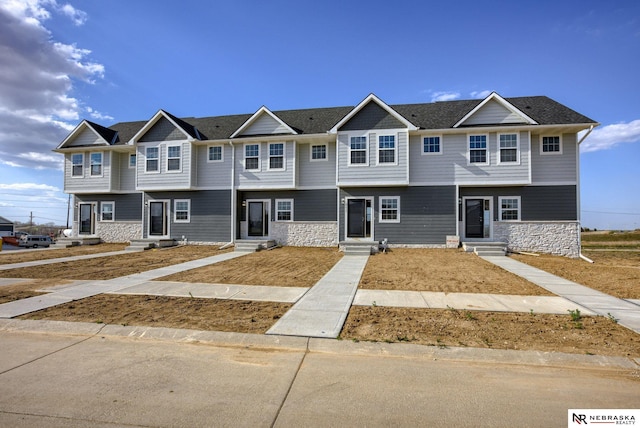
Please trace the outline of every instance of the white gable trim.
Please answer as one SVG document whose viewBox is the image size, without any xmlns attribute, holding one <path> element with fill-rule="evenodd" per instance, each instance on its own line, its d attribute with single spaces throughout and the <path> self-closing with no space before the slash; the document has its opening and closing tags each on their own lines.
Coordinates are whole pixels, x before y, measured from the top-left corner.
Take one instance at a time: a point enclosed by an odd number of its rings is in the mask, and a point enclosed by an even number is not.
<svg viewBox="0 0 640 428">
<path fill-rule="evenodd" d="M 414 131 L 420 129 L 409 121 L 390 107 L 384 102 L 372 93 L 368 96 L 361 102 L 333 127 L 328 133 L 336 134 L 339 128 L 349 121 L 352 118 L 365 106 L 372 101 L 376 103 L 391 115 L 406 126 L 409 130 Z"/>
<path fill-rule="evenodd" d="M 190 135 L 180 126 L 168 115 L 161 109 L 131 138 L 128 144 L 134 144 L 147 132 L 152 128 L 158 120 L 162 117 L 166 118 L 170 123 L 184 134 L 186 140 L 192 141 L 195 139 Z"/>
<path fill-rule="evenodd" d="M 468 113 L 453 126 L 454 129 L 460 126 L 467 120 L 475 114 L 484 106 L 489 102 L 493 100 L 497 102 L 504 107 L 513 113 L 523 118 L 526 123 L 532 125 L 537 125 L 538 123 L 520 110 L 518 109 L 495 92 L 493 92 L 488 96 L 473 109 Z"/>
<path fill-rule="evenodd" d="M 257 120 L 263 115 L 267 115 L 269 116 L 283 127 L 289 132 L 294 135 L 298 134 L 297 132 L 264 106 L 263 106 L 248 119 L 232 134 L 230 138 L 234 138 L 241 135 L 246 130 Z"/>
<path fill-rule="evenodd" d="M 101 134 L 96 131 L 88 122 L 87 120 L 83 120 L 62 142 L 55 150 L 65 148 L 65 145 L 71 142 L 83 131 L 87 128 L 93 132 L 103 143 L 99 145 L 104 145 L 109 146 L 113 144 L 117 138 L 117 131 L 114 135 L 113 140 L 109 142 L 103 138 Z"/>
</svg>

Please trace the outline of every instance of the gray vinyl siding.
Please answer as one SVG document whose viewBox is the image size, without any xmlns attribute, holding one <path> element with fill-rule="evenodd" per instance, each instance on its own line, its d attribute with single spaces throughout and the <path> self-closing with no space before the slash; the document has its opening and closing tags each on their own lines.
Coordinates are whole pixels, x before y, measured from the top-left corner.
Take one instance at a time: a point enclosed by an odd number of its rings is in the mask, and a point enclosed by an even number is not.
<svg viewBox="0 0 640 428">
<path fill-rule="evenodd" d="M 532 183 L 572 183 L 577 182 L 577 158 L 576 154 L 577 146 L 577 138 L 576 134 L 562 134 L 562 154 L 552 154 L 540 155 L 540 135 L 532 135 Z M 549 136 L 554 134 L 549 133 L 544 135 Z"/>
<path fill-rule="evenodd" d="M 405 125 L 391 115 L 384 109 L 374 102 L 370 102 L 365 106 L 338 130 L 340 131 L 361 130 L 384 129 L 396 129 L 405 127 Z"/>
<path fill-rule="evenodd" d="M 424 186 L 420 187 L 359 188 L 342 188 L 340 194 L 340 199 L 347 197 L 374 197 L 373 204 L 373 226 L 374 240 L 379 241 L 387 238 L 390 244 L 437 245 L 444 245 L 446 241 L 446 235 L 456 235 L 456 186 Z M 379 223 L 380 196 L 400 196 L 400 223 Z M 345 239 L 346 204 L 341 205 L 339 235 L 341 240 Z"/>
<path fill-rule="evenodd" d="M 285 157 L 284 161 L 285 169 L 269 170 L 269 143 L 264 142 L 258 143 L 254 143 L 260 145 L 259 161 L 260 171 L 245 170 L 245 144 L 238 144 L 236 147 L 236 184 L 241 188 L 291 188 L 295 186 L 295 149 L 296 143 L 293 141 L 283 141 Z"/>
<path fill-rule="evenodd" d="M 510 184 L 528 184 L 530 180 L 529 176 L 530 146 L 529 133 L 524 131 L 520 132 L 506 130 L 505 133 L 519 133 L 519 154 L 520 160 L 518 164 L 499 163 L 499 157 L 498 132 L 484 133 L 480 131 L 462 134 L 441 135 L 442 154 L 422 155 L 423 135 L 411 137 L 410 146 L 410 182 L 420 184 L 441 184 L 446 183 L 467 184 Z M 468 164 L 468 135 L 488 135 L 488 165 Z"/>
<path fill-rule="evenodd" d="M 105 143 L 103 139 L 90 129 L 86 128 L 71 141 L 67 143 L 65 147 L 80 147 L 85 146 L 100 145 L 104 146 Z"/>
<path fill-rule="evenodd" d="M 141 221 L 142 217 L 142 193 L 130 193 L 128 194 L 91 194 L 75 195 L 74 214 L 74 219 L 78 219 L 77 205 L 81 203 L 97 202 L 97 219 L 99 222 L 100 216 L 100 202 L 115 202 L 114 221 L 128 221 Z"/>
<path fill-rule="evenodd" d="M 286 133 L 289 134 L 292 132 L 286 126 L 278 122 L 267 114 L 263 114 L 258 118 L 249 126 L 243 131 L 241 135 L 259 135 L 282 134 Z"/>
<path fill-rule="evenodd" d="M 522 118 L 517 114 L 512 112 L 496 101 L 490 101 L 477 111 L 474 115 L 467 119 L 464 123 L 465 126 L 472 125 L 506 124 L 515 124 L 524 122 Z"/>
<path fill-rule="evenodd" d="M 166 141 L 183 140 L 187 137 L 184 132 L 177 128 L 165 117 L 161 117 L 139 140 L 139 142 L 155 142 Z"/>
<path fill-rule="evenodd" d="M 207 191 L 165 192 L 154 192 L 146 194 L 146 200 L 169 200 L 169 229 L 170 237 L 177 240 L 182 240 L 183 235 L 188 241 L 205 242 L 228 242 L 231 238 L 231 194 L 229 190 L 209 190 Z M 175 199 L 190 199 L 190 223 L 182 223 L 174 221 Z M 145 212 L 144 230 L 146 235 L 148 228 L 147 213 Z"/>
<path fill-rule="evenodd" d="M 294 221 L 336 221 L 337 205 L 337 189 L 317 189 L 315 190 L 283 191 L 244 191 L 239 193 L 238 198 L 240 217 L 242 221 L 246 220 L 246 206 L 243 210 L 242 202 L 250 199 L 271 200 L 271 207 L 270 218 L 275 219 L 275 199 L 293 199 Z"/>
<path fill-rule="evenodd" d="M 138 144 L 137 159 L 137 182 L 138 190 L 166 190 L 175 189 L 177 190 L 190 188 L 192 184 L 192 174 L 191 169 L 193 156 L 192 155 L 192 145 L 188 142 L 179 142 Z M 181 148 L 181 172 L 167 171 L 167 165 L 168 147 L 179 145 Z M 146 147 L 159 147 L 159 172 L 145 172 L 146 166 Z"/>
<path fill-rule="evenodd" d="M 195 185 L 200 188 L 220 188 L 224 187 L 229 188 L 231 181 L 232 157 L 232 147 L 228 144 L 216 144 L 216 146 L 222 146 L 223 158 L 223 162 L 208 162 L 208 145 L 203 145 L 195 146 L 193 150 L 197 151 L 196 160 L 197 163 Z"/>
<path fill-rule="evenodd" d="M 102 151 L 99 150 L 90 150 L 92 151 L 75 152 L 75 154 L 79 153 L 83 154 L 83 177 L 72 177 L 72 170 L 71 153 L 66 153 L 64 161 L 64 191 L 67 193 L 91 193 L 108 192 L 113 190 L 112 181 L 111 152 L 102 152 L 102 174 L 101 176 L 91 176 L 90 171 L 90 154 Z"/>
<path fill-rule="evenodd" d="M 129 168 L 129 156 L 132 152 L 128 152 L 124 153 L 116 153 L 119 159 L 118 163 L 119 167 L 119 183 L 118 187 L 119 191 L 134 191 L 136 187 L 136 168 Z M 113 163 L 115 166 L 115 157 Z M 136 164 L 138 160 L 136 156 Z"/>
<path fill-rule="evenodd" d="M 522 221 L 577 221 L 577 188 L 573 185 L 562 185 L 560 186 L 535 186 L 513 187 L 500 187 L 460 188 L 460 197 L 479 196 L 488 196 L 493 197 L 493 219 L 497 221 L 499 213 L 498 196 L 521 196 L 521 211 Z"/>
<path fill-rule="evenodd" d="M 374 132 L 367 132 L 368 166 L 362 165 L 349 165 L 350 150 L 350 137 L 361 134 L 346 134 L 342 133 L 338 135 L 338 185 L 365 185 L 369 183 L 376 185 L 408 184 L 408 131 L 392 130 L 385 131 L 379 130 Z M 378 137 L 382 135 L 395 135 L 397 147 L 396 156 L 397 165 L 385 164 L 378 164 Z"/>
<path fill-rule="evenodd" d="M 327 142 L 327 159 L 310 161 L 311 149 L 312 145 L 320 145 L 321 143 L 297 144 L 297 159 L 298 163 L 297 174 L 298 187 L 324 187 L 335 186 L 336 176 L 336 162 L 335 158 L 336 154 L 336 146 L 335 142 Z"/>
</svg>

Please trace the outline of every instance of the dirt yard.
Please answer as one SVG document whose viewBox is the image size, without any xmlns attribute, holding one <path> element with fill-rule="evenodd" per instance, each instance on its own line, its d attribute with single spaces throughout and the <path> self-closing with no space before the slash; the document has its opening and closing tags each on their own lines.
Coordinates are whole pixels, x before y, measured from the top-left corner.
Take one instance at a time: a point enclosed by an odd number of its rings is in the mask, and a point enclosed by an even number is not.
<svg viewBox="0 0 640 428">
<path fill-rule="evenodd" d="M 57 258 L 93 254 L 105 252 L 119 251 L 125 249 L 128 244 L 101 244 L 99 245 L 94 245 L 78 246 L 69 248 L 53 249 L 39 249 L 34 251 L 16 250 L 4 251 L 0 252 L 0 265 L 40 260 L 45 260 Z"/>
<path fill-rule="evenodd" d="M 640 336 L 604 317 L 553 315 L 522 313 L 499 313 L 457 310 L 371 307 L 352 307 L 341 336 L 344 340 L 365 341 L 407 342 L 438 346 L 489 347 L 499 349 L 520 349 L 640 357 Z M 23 316 L 30 319 L 55 319 L 133 325 L 143 325 L 257 333 L 263 333 L 291 307 L 285 304 L 144 296 L 100 295 Z M 538 287 L 493 266 L 472 255 L 453 250 L 396 250 L 370 257 L 361 284 L 363 288 L 457 292 L 482 292 L 529 295 L 549 294 Z M 333 249 L 282 248 L 249 255 L 213 266 L 185 272 L 165 279 L 196 282 L 310 286 L 321 277 L 342 255 Z M 0 272 L 2 277 L 104 279 L 219 253 L 216 248 L 194 246 L 82 261 L 62 266 L 55 265 Z M 602 286 L 631 288 L 639 282 L 624 269 L 612 269 L 603 274 Z M 563 276 L 580 274 L 588 265 L 595 272 L 608 268 L 603 262 L 593 265 L 559 257 L 549 258 L 563 268 Z M 611 265 L 626 266 L 625 256 Z M 63 269 L 71 275 L 57 275 Z M 18 292 L 22 285 L 14 285 L 14 292 Z M 33 284 L 23 287 L 35 289 Z"/>
</svg>

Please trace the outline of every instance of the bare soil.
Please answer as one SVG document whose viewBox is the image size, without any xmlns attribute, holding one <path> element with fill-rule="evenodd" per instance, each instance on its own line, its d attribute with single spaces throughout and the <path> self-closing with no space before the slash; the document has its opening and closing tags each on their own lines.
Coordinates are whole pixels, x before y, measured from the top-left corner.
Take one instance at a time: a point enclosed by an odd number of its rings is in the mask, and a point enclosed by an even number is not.
<svg viewBox="0 0 640 428">
<path fill-rule="evenodd" d="M 40 260 L 47 260 L 51 259 L 107 252 L 111 252 L 123 250 L 128 245 L 119 243 L 111 244 L 104 244 L 77 246 L 69 248 L 51 249 L 39 249 L 35 251 L 16 250 L 14 251 L 4 251 L 0 252 L 0 265 L 17 263 Z"/>
<path fill-rule="evenodd" d="M 572 321 L 571 314 L 556 315 L 378 307 L 351 307 L 341 338 L 357 341 L 409 342 L 437 346 L 458 346 L 567 352 L 589 354 L 640 357 L 640 336 L 604 317 L 583 317 Z M 26 315 L 20 318 L 39 319 L 53 319 L 256 333 L 263 333 L 291 307 L 286 304 L 168 297 L 100 295 Z M 371 256 L 360 286 L 364 288 L 457 292 L 483 292 L 507 294 L 539 295 L 547 292 L 472 255 L 453 250 L 415 250 L 395 249 L 388 253 Z M 163 279 L 209 283 L 229 283 L 290 286 L 310 286 L 323 276 L 341 256 L 335 249 L 316 249 L 288 247 L 249 255 L 208 267 L 193 270 Z M 219 253 L 216 248 L 190 246 L 178 248 L 76 262 L 61 267 L 56 265 L 0 272 L 0 276 L 13 277 L 18 273 L 30 278 L 38 277 L 89 279 L 105 279 Z M 618 256 L 625 253 L 607 253 L 609 264 L 602 259 L 594 265 L 561 257 L 549 257 L 540 267 L 557 266 L 565 276 L 581 274 L 586 266 L 593 270 L 588 276 L 600 275 L 600 286 L 605 288 L 631 290 L 638 286 L 638 279 L 625 270 L 629 267 L 633 273 L 634 257 Z M 523 256 L 525 262 L 546 260 L 546 256 L 537 257 Z M 33 285 L 14 285 L 14 292 L 35 287 Z M 68 274 L 58 276 L 60 270 L 65 270 Z"/>
</svg>

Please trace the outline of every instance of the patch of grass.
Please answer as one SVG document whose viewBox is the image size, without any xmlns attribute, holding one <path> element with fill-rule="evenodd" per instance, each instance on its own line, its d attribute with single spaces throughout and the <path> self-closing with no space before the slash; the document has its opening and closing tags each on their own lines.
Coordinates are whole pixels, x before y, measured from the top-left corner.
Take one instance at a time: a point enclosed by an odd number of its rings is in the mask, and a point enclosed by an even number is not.
<svg viewBox="0 0 640 428">
<path fill-rule="evenodd" d="M 571 320 L 575 322 L 580 321 L 581 317 L 581 314 L 579 309 L 574 309 L 576 310 L 568 310 L 569 314 L 570 314 Z"/>
</svg>

